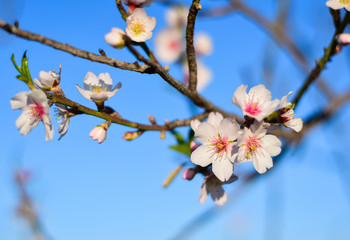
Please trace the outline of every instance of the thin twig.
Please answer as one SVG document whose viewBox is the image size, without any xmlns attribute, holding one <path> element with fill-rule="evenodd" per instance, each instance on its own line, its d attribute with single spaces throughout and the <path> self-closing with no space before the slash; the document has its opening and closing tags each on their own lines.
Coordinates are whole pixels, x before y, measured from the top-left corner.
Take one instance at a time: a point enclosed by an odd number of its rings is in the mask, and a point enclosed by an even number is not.
<svg viewBox="0 0 350 240">
<path fill-rule="evenodd" d="M 197 82 L 197 67 L 195 51 L 194 46 L 194 36 L 195 22 L 198 11 L 201 9 L 201 5 L 199 4 L 200 0 L 193 0 L 189 12 L 187 20 L 186 35 L 186 51 L 188 64 L 189 72 L 189 90 L 195 92 L 196 92 Z"/>
<path fill-rule="evenodd" d="M 297 106 L 301 98 L 307 90 L 312 83 L 318 78 L 321 72 L 325 67 L 327 63 L 335 53 L 336 45 L 337 45 L 336 36 L 344 31 L 345 27 L 346 27 L 350 20 L 350 14 L 348 11 L 343 20 L 339 26 L 336 30 L 333 36 L 329 45 L 325 51 L 323 56 L 320 61 L 316 61 L 316 65 L 306 79 L 302 87 L 301 88 L 293 101 L 293 103 Z"/>
<path fill-rule="evenodd" d="M 31 41 L 35 41 L 54 48 L 71 54 L 75 56 L 95 62 L 99 62 L 108 65 L 118 68 L 142 73 L 146 73 L 153 74 L 154 72 L 149 66 L 141 65 L 133 63 L 129 63 L 121 61 L 105 56 L 98 55 L 87 51 L 81 50 L 72 46 L 68 44 L 64 44 L 60 42 L 53 40 L 41 35 L 22 30 L 5 22 L 0 19 L 0 28 L 1 28 L 11 34 Z"/>
</svg>

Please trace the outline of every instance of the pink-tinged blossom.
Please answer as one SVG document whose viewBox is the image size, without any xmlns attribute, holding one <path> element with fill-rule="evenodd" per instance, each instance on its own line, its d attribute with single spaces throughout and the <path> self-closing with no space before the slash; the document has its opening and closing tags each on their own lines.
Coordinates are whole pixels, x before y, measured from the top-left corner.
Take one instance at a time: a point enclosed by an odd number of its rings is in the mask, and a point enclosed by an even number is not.
<svg viewBox="0 0 350 240">
<path fill-rule="evenodd" d="M 222 182 L 214 175 L 209 175 L 204 178 L 202 186 L 200 190 L 200 194 L 199 201 L 202 204 L 207 200 L 209 193 L 216 204 L 220 206 L 224 205 L 227 201 L 227 195 L 225 191 L 224 190 L 222 185 L 225 184 L 231 183 L 237 180 L 239 178 L 235 175 L 232 175 L 227 181 L 223 182 Z"/>
<path fill-rule="evenodd" d="M 265 173 L 267 169 L 273 168 L 273 162 L 271 156 L 277 156 L 281 151 L 281 141 L 275 136 L 266 134 L 267 130 L 266 125 L 262 123 L 256 122 L 251 125 L 249 129 L 245 127 L 243 130 L 243 134 L 239 137 L 237 141 L 238 151 L 234 154 L 236 159 L 235 160 L 236 163 L 241 163 L 245 162 L 252 161 L 255 168 L 257 172 L 261 174 Z"/>
<path fill-rule="evenodd" d="M 284 126 L 292 129 L 297 132 L 301 131 L 301 130 L 303 126 L 303 120 L 302 122 L 301 118 L 294 118 L 294 113 L 293 108 L 288 109 L 285 113 L 280 115 L 280 120 Z M 289 94 L 283 97 L 280 104 L 279 109 L 282 109 L 290 106 L 293 103 L 287 102 L 288 95 L 289 97 L 292 93 L 293 92 L 289 92 Z"/>
<path fill-rule="evenodd" d="M 341 46 L 345 46 L 349 44 L 350 42 L 350 34 L 348 33 L 342 33 L 338 35 L 337 34 L 336 39 L 339 45 L 340 44 Z"/>
<path fill-rule="evenodd" d="M 211 70 L 206 67 L 201 61 L 197 61 L 197 91 L 203 91 L 208 84 L 209 84 L 212 79 L 212 74 Z M 184 81 L 187 86 L 188 84 L 189 78 L 189 74 L 188 65 L 186 61 L 184 65 L 183 63 L 184 79 Z"/>
<path fill-rule="evenodd" d="M 200 33 L 196 35 L 194 40 L 194 44 L 196 52 L 196 54 L 203 55 L 209 55 L 212 53 L 213 49 L 212 38 L 211 40 L 210 36 L 204 33 Z"/>
<path fill-rule="evenodd" d="M 350 0 L 330 0 L 326 2 L 326 5 L 331 8 L 335 10 L 341 9 L 344 8 L 348 11 L 350 11 Z"/>
<path fill-rule="evenodd" d="M 76 86 L 81 95 L 90 100 L 96 102 L 101 102 L 105 101 L 116 94 L 116 93 L 122 86 L 123 85 L 119 82 L 112 90 L 113 83 L 109 73 L 102 73 L 97 77 L 94 73 L 90 72 L 88 72 L 84 80 L 84 90 L 77 85 Z"/>
<path fill-rule="evenodd" d="M 105 35 L 105 41 L 110 45 L 115 48 L 120 49 L 124 47 L 125 45 L 124 37 L 126 34 L 124 31 L 118 28 L 112 28 L 110 32 Z"/>
<path fill-rule="evenodd" d="M 45 90 L 51 91 L 51 89 L 59 85 L 60 81 L 61 69 L 61 64 L 59 67 L 59 73 L 55 72 L 57 71 L 52 71 L 52 70 L 48 72 L 42 71 L 39 72 L 39 81 L 38 79 L 34 79 L 34 83 L 39 87 Z"/>
<path fill-rule="evenodd" d="M 272 113 L 279 104 L 279 100 L 277 99 L 271 101 L 271 92 L 266 89 L 264 85 L 260 84 L 251 88 L 248 94 L 246 93 L 248 85 L 242 85 L 237 88 L 232 99 L 233 104 L 239 107 L 243 112 L 243 114 L 256 119 L 256 120 L 261 121 Z"/>
<path fill-rule="evenodd" d="M 155 49 L 156 53 L 160 60 L 166 62 L 170 63 L 178 61 L 184 49 L 182 38 L 182 32 L 177 29 L 173 28 L 169 28 L 162 31 L 156 36 Z"/>
<path fill-rule="evenodd" d="M 195 164 L 204 167 L 212 164 L 212 171 L 221 181 L 225 181 L 230 178 L 233 173 L 233 163 L 234 159 L 232 155 L 232 150 L 235 143 L 234 142 L 238 137 L 240 130 L 240 128 L 236 120 L 228 118 L 223 119 L 223 116 L 219 113 L 209 113 L 208 122 L 203 122 L 194 129 L 195 138 L 203 144 L 191 153 L 191 161 Z M 197 125 L 193 123 L 192 126 Z"/>
<path fill-rule="evenodd" d="M 169 26 L 172 27 L 181 28 L 187 24 L 188 10 L 189 9 L 185 6 L 181 5 L 178 6 L 170 7 L 166 13 L 166 19 Z"/>
<path fill-rule="evenodd" d="M 154 2 L 154 0 L 124 0 L 123 2 L 131 8 L 131 10 L 134 10 L 136 8 L 144 7 L 148 6 Z"/>
<path fill-rule="evenodd" d="M 99 125 L 94 128 L 93 128 L 89 134 L 90 137 L 94 140 L 98 140 L 99 145 L 100 144 L 105 140 L 107 135 L 107 131 L 106 127 L 102 125 Z"/>
<path fill-rule="evenodd" d="M 20 135 L 27 135 L 32 129 L 38 125 L 41 120 L 44 124 L 46 135 L 46 140 L 52 140 L 54 132 L 50 117 L 50 108 L 47 102 L 46 94 L 41 90 L 36 89 L 30 92 L 21 92 L 14 96 L 10 102 L 13 109 L 22 109 L 23 111 L 19 118 L 17 119 L 16 124 L 17 128 L 20 129 Z"/>
<path fill-rule="evenodd" d="M 156 24 L 156 19 L 153 17 L 149 17 L 144 9 L 140 8 L 136 8 L 132 13 L 132 14 L 127 17 L 126 22 L 127 26 L 126 30 L 125 30 L 128 37 L 132 40 L 136 42 L 144 42 L 152 37 L 152 30 L 155 28 Z"/>
</svg>

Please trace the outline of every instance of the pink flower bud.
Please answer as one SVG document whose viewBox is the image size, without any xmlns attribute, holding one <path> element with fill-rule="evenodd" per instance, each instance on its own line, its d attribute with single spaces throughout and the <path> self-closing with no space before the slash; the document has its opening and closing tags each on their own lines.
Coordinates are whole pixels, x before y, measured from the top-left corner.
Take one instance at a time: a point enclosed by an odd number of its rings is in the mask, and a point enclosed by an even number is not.
<svg viewBox="0 0 350 240">
<path fill-rule="evenodd" d="M 107 132 L 105 128 L 103 126 L 99 125 L 100 126 L 97 126 L 93 129 L 91 131 L 89 135 L 93 140 L 98 140 L 98 143 L 101 144 L 106 138 Z"/>
<path fill-rule="evenodd" d="M 140 130 L 139 131 L 133 132 L 128 132 L 123 135 L 122 138 L 129 141 L 132 140 L 136 139 L 137 138 L 142 135 L 144 131 Z"/>
<path fill-rule="evenodd" d="M 339 34 L 336 38 L 337 41 L 340 45 L 345 46 L 349 44 L 350 42 L 350 34 L 348 33 L 343 33 Z"/>
<path fill-rule="evenodd" d="M 190 143 L 191 150 L 192 152 L 197 149 L 200 145 L 200 144 L 193 141 Z"/>
<path fill-rule="evenodd" d="M 196 169 L 192 168 L 187 168 L 189 169 L 185 169 L 183 173 L 182 178 L 186 180 L 192 180 L 197 173 L 198 171 Z"/>
</svg>

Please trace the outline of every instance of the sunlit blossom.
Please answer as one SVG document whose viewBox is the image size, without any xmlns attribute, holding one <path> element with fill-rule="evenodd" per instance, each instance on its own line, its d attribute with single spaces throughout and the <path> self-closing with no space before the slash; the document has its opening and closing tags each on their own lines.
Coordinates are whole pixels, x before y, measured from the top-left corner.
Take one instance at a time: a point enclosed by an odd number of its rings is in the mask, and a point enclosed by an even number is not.
<svg viewBox="0 0 350 240">
<path fill-rule="evenodd" d="M 260 84 L 251 88 L 248 94 L 246 93 L 248 85 L 242 85 L 237 88 L 231 101 L 242 110 L 244 115 L 248 115 L 250 117 L 254 118 L 259 121 L 263 120 L 265 118 L 271 114 L 279 104 L 279 100 L 277 99 L 271 101 L 271 92 L 266 89 L 264 85 Z"/>
<path fill-rule="evenodd" d="M 97 77 L 94 73 L 90 72 L 88 72 L 84 80 L 84 90 L 77 85 L 76 86 L 81 95 L 90 100 L 96 102 L 100 102 L 105 101 L 116 94 L 116 93 L 122 86 L 123 85 L 119 82 L 112 90 L 113 83 L 109 73 L 102 73 Z"/>
<path fill-rule="evenodd" d="M 58 86 L 60 82 L 61 68 L 61 64 L 59 67 L 59 71 L 57 74 L 57 72 L 52 70 L 48 72 L 42 71 L 39 72 L 39 81 L 38 79 L 34 79 L 34 83 L 39 87 L 45 90 L 49 90 L 49 91 L 54 87 Z"/>
<path fill-rule="evenodd" d="M 21 92 L 14 96 L 10 102 L 12 109 L 22 109 L 23 111 L 19 118 L 17 119 L 16 124 L 17 128 L 20 129 L 20 134 L 27 135 L 32 129 L 38 125 L 41 120 L 44 124 L 46 135 L 46 140 L 52 140 L 54 132 L 50 117 L 50 108 L 47 102 L 46 94 L 41 90 L 36 89 L 30 92 Z"/>
<path fill-rule="evenodd" d="M 89 135 L 93 140 L 97 140 L 100 145 L 106 138 L 107 134 L 107 130 L 105 126 L 103 125 L 99 125 L 94 128 L 93 128 L 89 134 Z"/>
<path fill-rule="evenodd" d="M 245 162 L 252 161 L 255 168 L 260 174 L 265 173 L 267 169 L 273 168 L 273 162 L 271 156 L 277 156 L 281 151 L 281 141 L 275 136 L 266 134 L 267 130 L 267 126 L 263 123 L 256 122 L 251 125 L 249 129 L 245 127 L 243 130 L 243 134 L 241 134 L 237 140 L 238 152 L 234 153 L 236 163 L 241 163 Z"/>
<path fill-rule="evenodd" d="M 126 30 L 125 30 L 128 37 L 132 40 L 136 42 L 143 42 L 151 38 L 153 33 L 152 32 L 156 25 L 156 19 L 153 17 L 149 17 L 144 9 L 140 8 L 136 8 L 132 13 L 132 14 L 128 16 L 126 20 L 127 26 Z"/>
<path fill-rule="evenodd" d="M 344 8 L 348 11 L 350 11 L 350 0 L 330 0 L 326 2 L 326 5 L 331 8 L 335 10 L 342 9 L 340 8 Z"/>
<path fill-rule="evenodd" d="M 191 161 L 195 164 L 204 167 L 212 164 L 212 171 L 221 181 L 225 181 L 230 178 L 233 173 L 233 163 L 232 150 L 235 143 L 234 142 L 237 138 L 239 134 L 240 128 L 237 122 L 233 119 L 227 118 L 223 119 L 223 116 L 219 113 L 209 113 L 208 122 L 203 122 L 196 126 L 196 120 L 192 125 L 194 126 L 195 138 L 203 144 L 194 150 L 191 155 Z"/>
<path fill-rule="evenodd" d="M 294 113 L 293 108 L 289 108 L 286 112 L 280 115 L 280 120 L 284 126 L 292 129 L 297 132 L 301 131 L 301 130 L 303 126 L 303 120 L 302 122 L 301 118 L 294 118 Z M 279 109 L 283 109 L 291 106 L 291 102 L 287 102 L 288 95 L 289 97 L 292 93 L 293 92 L 289 92 L 289 94 L 283 97 L 281 100 L 280 104 Z"/>
<path fill-rule="evenodd" d="M 223 182 L 220 181 L 216 176 L 212 174 L 213 175 L 206 176 L 203 181 L 202 188 L 201 186 L 200 193 L 199 201 L 202 205 L 207 199 L 209 194 L 211 197 L 217 205 L 221 206 L 225 204 L 226 203 L 228 199 L 227 194 L 224 190 L 222 185 L 231 183 L 237 180 L 239 178 L 235 175 L 232 175 L 227 181 Z"/>
<path fill-rule="evenodd" d="M 196 52 L 196 54 L 205 55 L 209 55 L 212 53 L 213 49 L 213 47 L 212 40 L 208 34 L 202 33 L 200 33 L 196 35 L 194 40 L 194 44 Z"/>
<path fill-rule="evenodd" d="M 156 53 L 160 60 L 166 62 L 171 63 L 179 60 L 181 55 L 184 50 L 183 42 L 182 37 L 182 32 L 177 29 L 173 28 L 169 28 L 162 31 L 156 36 L 156 40 L 155 45 L 156 49 Z"/>
<path fill-rule="evenodd" d="M 123 48 L 125 45 L 124 36 L 126 33 L 122 30 L 118 28 L 112 28 L 110 32 L 105 35 L 105 41 L 110 45 L 118 49 Z"/>
<path fill-rule="evenodd" d="M 168 25 L 172 27 L 176 27 L 180 28 L 186 25 L 187 23 L 188 12 L 188 8 L 186 6 L 182 5 L 180 5 L 176 6 L 170 7 L 166 13 L 166 19 L 168 23 Z"/>
</svg>

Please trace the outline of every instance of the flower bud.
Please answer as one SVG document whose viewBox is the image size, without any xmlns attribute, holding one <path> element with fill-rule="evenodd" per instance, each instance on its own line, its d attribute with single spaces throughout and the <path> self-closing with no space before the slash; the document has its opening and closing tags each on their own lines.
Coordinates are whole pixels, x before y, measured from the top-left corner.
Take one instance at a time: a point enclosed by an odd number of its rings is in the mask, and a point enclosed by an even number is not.
<svg viewBox="0 0 350 240">
<path fill-rule="evenodd" d="M 128 132 L 123 135 L 122 138 L 129 141 L 133 140 L 137 138 L 142 135 L 144 131 L 143 130 L 139 130 L 139 131 L 132 132 Z"/>
<path fill-rule="evenodd" d="M 196 150 L 200 145 L 200 144 L 193 141 L 190 143 L 191 150 L 192 152 Z"/>
<path fill-rule="evenodd" d="M 196 168 L 187 168 L 189 169 L 185 169 L 183 173 L 182 178 L 186 180 L 192 180 L 197 173 L 198 172 Z"/>
<path fill-rule="evenodd" d="M 118 28 L 112 28 L 110 32 L 105 35 L 105 41 L 110 45 L 115 48 L 120 49 L 124 47 L 125 46 L 124 35 L 125 37 L 125 32 L 122 30 Z"/>
</svg>

